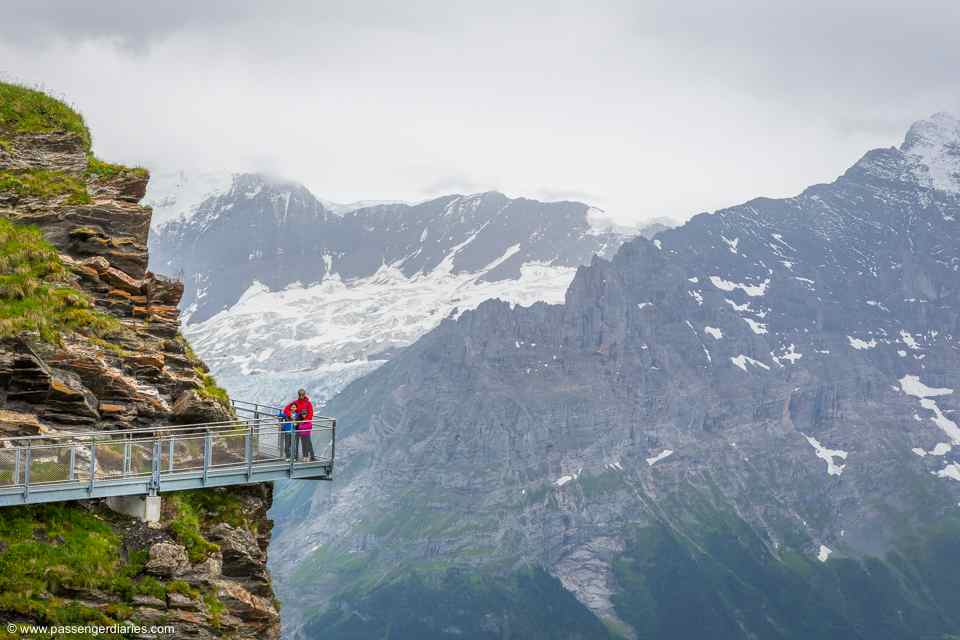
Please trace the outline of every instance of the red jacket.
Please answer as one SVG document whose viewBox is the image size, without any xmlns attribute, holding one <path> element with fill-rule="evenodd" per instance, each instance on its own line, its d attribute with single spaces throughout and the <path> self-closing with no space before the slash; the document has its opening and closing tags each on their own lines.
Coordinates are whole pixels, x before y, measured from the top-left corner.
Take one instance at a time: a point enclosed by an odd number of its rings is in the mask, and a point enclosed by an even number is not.
<svg viewBox="0 0 960 640">
<path fill-rule="evenodd" d="M 295 402 L 301 421 L 297 424 L 297 432 L 306 432 L 308 433 L 312 431 L 313 405 L 307 396 L 301 399 L 299 397 Z"/>
</svg>

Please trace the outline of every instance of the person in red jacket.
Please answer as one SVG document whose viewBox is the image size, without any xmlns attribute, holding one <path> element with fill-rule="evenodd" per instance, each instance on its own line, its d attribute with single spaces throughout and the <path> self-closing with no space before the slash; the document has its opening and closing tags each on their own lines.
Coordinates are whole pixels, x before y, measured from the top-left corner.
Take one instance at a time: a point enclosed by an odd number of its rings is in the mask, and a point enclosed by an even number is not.
<svg viewBox="0 0 960 640">
<path fill-rule="evenodd" d="M 297 425 L 297 433 L 300 445 L 301 454 L 305 460 L 308 455 L 311 462 L 316 460 L 311 438 L 312 430 L 313 406 L 304 389 L 298 389 L 298 398 L 295 402 L 300 421 Z"/>
</svg>

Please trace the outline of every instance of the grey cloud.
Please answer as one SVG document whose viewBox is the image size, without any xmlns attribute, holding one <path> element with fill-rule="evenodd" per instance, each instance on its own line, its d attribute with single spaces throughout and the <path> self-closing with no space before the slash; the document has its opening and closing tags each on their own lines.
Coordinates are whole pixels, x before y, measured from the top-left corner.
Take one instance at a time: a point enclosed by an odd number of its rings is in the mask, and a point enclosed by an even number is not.
<svg viewBox="0 0 960 640">
<path fill-rule="evenodd" d="M 444 175 L 439 177 L 420 189 L 421 194 L 426 197 L 430 197 L 445 194 L 457 193 L 462 194 L 468 194 L 498 190 L 498 187 L 492 184 L 478 181 L 461 174 L 453 174 L 449 175 Z"/>
<path fill-rule="evenodd" d="M 242 14 L 245 7 L 249 8 L 252 3 L 215 0 L 204 2 L 162 3 L 130 2 L 122 0 L 103 0 L 96 2 L 75 2 L 68 0 L 13 0 L 5 5 L 5 19 L 0 25 L 0 35 L 4 40 L 26 47 L 46 46 L 53 41 L 83 42 L 93 40 L 107 40 L 124 47 L 139 50 L 156 40 L 163 38 L 197 23 L 214 23 L 223 24 Z"/>
<path fill-rule="evenodd" d="M 561 201 L 568 200 L 581 202 L 590 204 L 597 202 L 601 199 L 600 195 L 576 189 L 552 187 L 541 187 L 532 194 L 545 201 Z"/>
<path fill-rule="evenodd" d="M 620 217 L 683 216 L 732 204 L 757 195 L 791 195 L 810 183 L 833 179 L 870 147 L 898 144 L 911 121 L 941 110 L 959 111 L 960 3 L 941 0 L 893 1 L 651 0 L 592 3 L 557 0 L 531 2 L 430 0 L 406 3 L 383 0 L 142 2 L 123 0 L 13 0 L 6 3 L 0 29 L 0 74 L 47 88 L 81 106 L 93 129 L 98 153 L 114 160 L 145 163 L 156 169 L 199 168 L 230 171 L 260 169 L 300 179 L 332 200 L 387 199 L 413 200 L 442 193 L 500 189 L 512 195 L 585 200 Z"/>
</svg>

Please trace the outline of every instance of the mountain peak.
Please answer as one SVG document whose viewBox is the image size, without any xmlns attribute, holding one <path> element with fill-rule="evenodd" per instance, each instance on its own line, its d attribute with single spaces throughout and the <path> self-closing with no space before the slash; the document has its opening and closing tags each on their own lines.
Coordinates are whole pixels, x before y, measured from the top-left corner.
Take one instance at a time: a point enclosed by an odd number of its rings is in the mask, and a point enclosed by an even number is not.
<svg viewBox="0 0 960 640">
<path fill-rule="evenodd" d="M 909 159 L 911 172 L 919 184 L 944 191 L 960 194 L 960 119 L 951 113 L 940 112 L 927 119 L 916 122 L 910 128 L 900 149 Z"/>
<path fill-rule="evenodd" d="M 243 173 L 234 175 L 232 184 L 227 194 L 231 198 L 241 195 L 249 199 L 255 197 L 262 191 L 285 193 L 286 192 L 307 191 L 306 187 L 300 183 L 289 179 L 262 173 Z"/>
</svg>

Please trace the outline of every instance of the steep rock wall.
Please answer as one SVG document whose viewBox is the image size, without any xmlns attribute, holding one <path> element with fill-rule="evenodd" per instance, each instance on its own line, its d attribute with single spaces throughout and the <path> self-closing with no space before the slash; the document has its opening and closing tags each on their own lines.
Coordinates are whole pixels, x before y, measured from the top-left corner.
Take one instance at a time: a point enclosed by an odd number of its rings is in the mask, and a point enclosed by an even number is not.
<svg viewBox="0 0 960 640">
<path fill-rule="evenodd" d="M 147 247 L 151 210 L 138 204 L 146 189 L 148 172 L 102 162 L 91 154 L 89 133 L 78 114 L 42 93 L 0 83 L 0 433 L 39 434 L 78 430 L 117 430 L 228 418 L 232 414 L 226 398 L 180 334 L 177 306 L 183 291 L 182 283 L 149 273 Z M 109 623 L 173 624 L 175 637 L 279 637 L 279 616 L 265 564 L 271 524 L 266 514 L 273 496 L 269 485 L 243 488 L 165 495 L 162 522 L 152 527 L 111 512 L 100 501 L 8 508 L 0 512 L 0 621 L 51 624 Z"/>
</svg>

